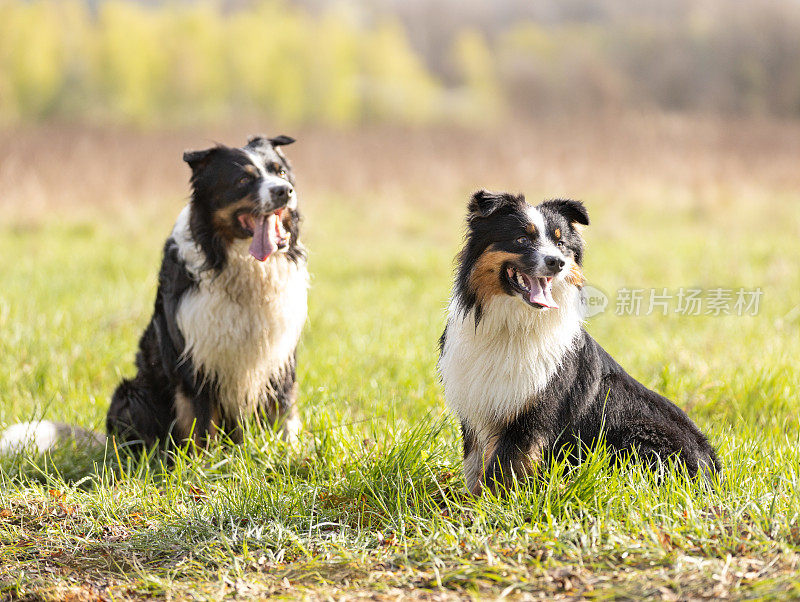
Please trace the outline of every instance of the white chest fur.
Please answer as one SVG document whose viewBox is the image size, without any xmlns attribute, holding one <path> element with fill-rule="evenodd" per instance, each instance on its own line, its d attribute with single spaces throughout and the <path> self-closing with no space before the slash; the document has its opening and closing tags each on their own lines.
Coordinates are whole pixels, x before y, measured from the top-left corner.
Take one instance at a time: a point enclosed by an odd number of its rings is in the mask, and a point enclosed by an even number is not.
<svg viewBox="0 0 800 602">
<path fill-rule="evenodd" d="M 220 274 L 200 271 L 202 254 L 190 238 L 188 230 L 188 211 L 184 210 L 172 233 L 179 245 L 179 252 L 199 281 L 198 287 L 184 296 L 177 310 L 177 323 L 186 343 L 184 353 L 192 358 L 193 365 L 218 382 L 221 405 L 228 416 L 244 416 L 253 413 L 271 378 L 279 374 L 296 348 L 307 314 L 308 274 L 304 263 L 296 264 L 279 253 L 260 263 L 248 254 L 248 241 L 237 241 L 230 249 L 226 266 Z"/>
<path fill-rule="evenodd" d="M 499 423 L 505 424 L 536 400 L 573 346 L 581 326 L 579 292 L 574 286 L 555 294 L 560 306 L 558 310 L 535 310 L 516 297 L 501 295 L 494 297 L 484 308 L 482 320 L 476 329 L 473 310 L 465 316 L 453 301 L 449 312 L 445 344 L 439 363 L 447 401 L 452 410 L 477 433 L 486 432 Z"/>
</svg>

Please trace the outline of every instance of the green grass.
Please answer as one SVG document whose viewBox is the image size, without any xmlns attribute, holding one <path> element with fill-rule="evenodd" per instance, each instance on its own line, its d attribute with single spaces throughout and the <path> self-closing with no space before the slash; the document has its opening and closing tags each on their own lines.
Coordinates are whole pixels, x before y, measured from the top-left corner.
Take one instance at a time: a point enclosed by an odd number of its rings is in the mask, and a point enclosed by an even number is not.
<svg viewBox="0 0 800 602">
<path fill-rule="evenodd" d="M 583 464 L 572 469 L 556 464 L 545 468 L 541 479 L 514 489 L 506 498 L 468 498 L 463 492 L 458 428 L 446 409 L 435 371 L 437 337 L 442 329 L 452 263 L 461 232 L 462 199 L 429 207 L 381 205 L 371 198 L 345 199 L 330 196 L 307 205 L 306 237 L 313 276 L 309 320 L 298 359 L 304 432 L 300 446 L 291 450 L 270 432 L 249 432 L 242 446 L 221 445 L 195 454 L 179 454 L 171 471 L 156 456 L 136 461 L 114 453 L 61 447 L 45 457 L 23 454 L 0 459 L 0 595 L 10 598 L 279 597 L 337 597 L 374 592 L 378 597 L 545 595 L 551 597 L 800 597 L 800 581 L 794 573 L 800 556 L 800 365 L 800 272 L 800 216 L 796 198 L 738 195 L 715 208 L 671 208 L 667 189 L 655 203 L 586 198 L 592 215 L 586 271 L 591 284 L 612 295 L 609 311 L 590 320 L 588 329 L 630 372 L 689 411 L 720 451 L 725 476 L 709 486 L 692 483 L 673 470 L 659 478 L 634 465 L 611 467 L 603 449 L 592 450 Z M 144 213 L 140 223 L 121 223 L 112 214 L 80 219 L 63 216 L 2 226 L 0 238 L 0 425 L 41 416 L 101 429 L 109 397 L 120 376 L 130 374 L 137 337 L 150 315 L 160 248 L 179 206 Z M 620 288 L 674 288 L 762 288 L 764 295 L 758 316 L 616 316 L 613 292 Z"/>
</svg>

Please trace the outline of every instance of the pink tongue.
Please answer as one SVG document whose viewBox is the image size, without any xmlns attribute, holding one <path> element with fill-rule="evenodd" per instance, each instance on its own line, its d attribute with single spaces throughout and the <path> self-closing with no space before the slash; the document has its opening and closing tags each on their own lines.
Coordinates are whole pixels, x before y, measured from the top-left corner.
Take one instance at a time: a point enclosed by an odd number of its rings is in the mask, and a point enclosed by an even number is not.
<svg viewBox="0 0 800 602">
<path fill-rule="evenodd" d="M 559 308 L 558 304 L 553 299 L 551 290 L 552 288 L 552 281 L 548 281 L 544 278 L 532 278 L 524 274 L 522 276 L 526 284 L 530 288 L 529 297 L 529 302 L 549 308 Z"/>
<path fill-rule="evenodd" d="M 267 216 L 260 215 L 255 217 L 253 240 L 250 246 L 249 251 L 252 256 L 259 261 L 264 261 L 276 250 L 277 246 L 273 239 L 276 232 L 276 226 L 275 221 L 279 217 L 274 213 Z"/>
</svg>

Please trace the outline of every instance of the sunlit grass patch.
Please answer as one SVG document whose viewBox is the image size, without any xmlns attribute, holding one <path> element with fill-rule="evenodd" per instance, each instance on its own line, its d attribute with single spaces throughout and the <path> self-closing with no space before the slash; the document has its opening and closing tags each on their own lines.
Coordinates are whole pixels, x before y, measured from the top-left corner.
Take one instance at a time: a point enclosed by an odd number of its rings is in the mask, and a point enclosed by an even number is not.
<svg viewBox="0 0 800 602">
<path fill-rule="evenodd" d="M 0 458 L 0 580 L 4 596 L 204 597 L 333 597 L 363 594 L 458 597 L 539 594 L 550 596 L 791 596 L 799 593 L 795 571 L 800 545 L 800 427 L 798 423 L 800 275 L 789 259 L 800 255 L 796 198 L 759 187 L 712 204 L 669 206 L 674 190 L 666 185 L 638 205 L 635 189 L 624 188 L 618 197 L 583 195 L 594 223 L 586 230 L 588 281 L 612 297 L 608 311 L 589 320 L 587 328 L 632 374 L 685 407 L 719 449 L 724 473 L 711 483 L 691 480 L 669 465 L 655 472 L 626 461 L 617 465 L 600 449 L 587 450 L 577 467 L 555 460 L 535 478 L 499 496 L 468 497 L 463 488 L 459 427 L 446 410 L 435 365 L 455 253 L 460 243 L 464 197 L 418 199 L 415 193 L 381 196 L 369 192 L 307 195 L 304 238 L 309 247 L 312 282 L 309 319 L 299 353 L 303 433 L 297 446 L 289 446 L 272 432 L 248 429 L 244 443 L 137 458 L 116 449 L 61 447 L 44 456 L 26 452 Z M 110 394 L 122 375 L 131 374 L 137 338 L 150 316 L 160 249 L 180 206 L 177 197 L 131 221 L 119 208 L 90 208 L 75 217 L 56 212 L 0 225 L 0 424 L 43 417 L 101 429 Z M 616 315 L 613 296 L 620 287 L 673 290 L 682 286 L 763 287 L 763 304 L 755 316 Z M 767 198 L 775 205 L 767 244 L 752 226 Z"/>
</svg>

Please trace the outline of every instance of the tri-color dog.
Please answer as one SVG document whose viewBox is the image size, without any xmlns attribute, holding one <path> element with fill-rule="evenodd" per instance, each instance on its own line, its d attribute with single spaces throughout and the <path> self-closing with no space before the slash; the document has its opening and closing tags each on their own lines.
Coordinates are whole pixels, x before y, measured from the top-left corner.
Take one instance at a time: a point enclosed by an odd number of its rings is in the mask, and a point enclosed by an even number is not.
<svg viewBox="0 0 800 602">
<path fill-rule="evenodd" d="M 221 145 L 183 155 L 191 170 L 192 195 L 165 243 L 153 315 L 139 342 L 135 378 L 122 380 L 114 393 L 107 415 L 107 433 L 134 448 L 190 439 L 202 445 L 220 431 L 236 442 L 241 441 L 243 420 L 253 417 L 281 427 L 284 438 L 293 438 L 300 426 L 294 407 L 296 395 L 296 348 L 306 319 L 308 279 L 305 251 L 299 240 L 299 211 L 292 170 L 280 147 L 295 142 L 291 137 L 253 137 L 241 149 Z M 0 434 L 0 453 L 31 444 L 43 452 L 66 438 L 91 445 L 106 441 L 103 435 L 62 423 L 38 421 L 16 424 Z"/>
<path fill-rule="evenodd" d="M 446 327 L 440 341 L 439 369 L 444 385 L 446 401 L 462 422 L 465 479 L 469 490 L 476 494 L 484 487 L 508 486 L 512 479 L 532 475 L 549 456 L 567 448 L 574 454 L 603 435 L 609 449 L 619 454 L 636 450 L 639 459 L 656 463 L 674 456 L 681 461 L 689 473 L 719 471 L 719 461 L 707 439 L 683 411 L 627 374 L 583 328 L 581 297 L 584 243 L 579 230 L 590 222 L 584 204 L 570 200 L 551 200 L 531 207 L 522 196 L 481 191 L 473 195 L 468 206 L 466 242 L 460 253 Z"/>
<path fill-rule="evenodd" d="M 192 199 L 180 214 L 164 249 L 153 316 L 138 345 L 136 377 L 123 380 L 115 391 L 107 417 L 107 432 L 127 441 L 140 441 L 149 446 L 172 437 L 179 442 L 190 437 L 200 444 L 219 431 L 240 441 L 242 420 L 255 416 L 280 425 L 286 437 L 293 437 L 299 425 L 293 405 L 297 394 L 295 352 L 306 319 L 308 279 L 305 252 L 299 241 L 299 211 L 291 167 L 280 148 L 295 141 L 281 135 L 274 138 L 254 137 L 242 149 L 220 146 L 183 154 L 191 169 Z"/>
</svg>

